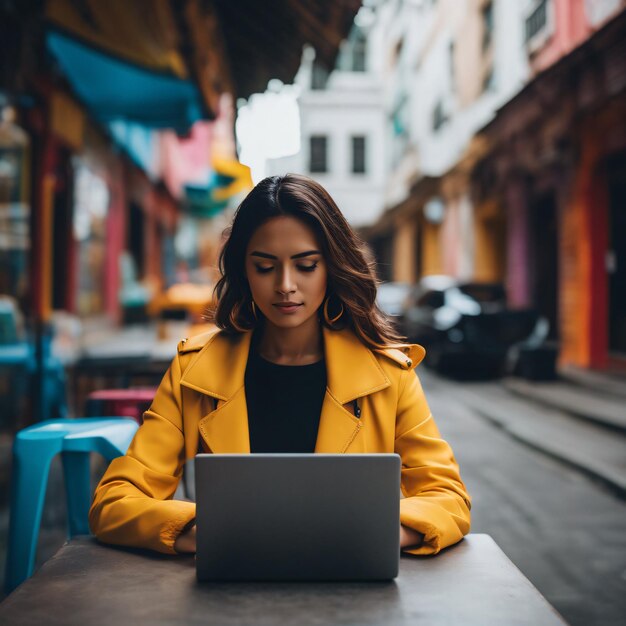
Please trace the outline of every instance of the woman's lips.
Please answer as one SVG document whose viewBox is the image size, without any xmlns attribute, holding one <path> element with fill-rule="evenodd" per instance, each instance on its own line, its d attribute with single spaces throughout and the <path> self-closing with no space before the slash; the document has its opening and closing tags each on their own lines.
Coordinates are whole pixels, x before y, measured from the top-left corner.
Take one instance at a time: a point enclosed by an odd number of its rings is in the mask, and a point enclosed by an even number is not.
<svg viewBox="0 0 626 626">
<path fill-rule="evenodd" d="M 292 314 L 301 306 L 303 305 L 299 304 L 291 304 L 287 305 L 275 304 L 273 306 L 278 309 L 281 313 L 286 314 Z"/>
</svg>

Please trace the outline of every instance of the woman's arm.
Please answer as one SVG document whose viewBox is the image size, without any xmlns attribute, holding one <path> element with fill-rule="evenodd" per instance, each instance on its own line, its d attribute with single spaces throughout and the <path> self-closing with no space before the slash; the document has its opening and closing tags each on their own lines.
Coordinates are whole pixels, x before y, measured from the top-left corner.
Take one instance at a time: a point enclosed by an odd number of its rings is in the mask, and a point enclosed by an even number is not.
<svg viewBox="0 0 626 626">
<path fill-rule="evenodd" d="M 181 477 L 185 459 L 179 382 L 181 374 L 178 354 L 160 384 L 151 407 L 144 415 L 144 422 L 138 430 L 125 456 L 114 459 L 97 487 L 89 514 L 89 521 L 92 532 L 102 541 L 122 545 L 147 548 L 166 553 L 175 553 L 174 543 L 181 532 L 195 517 L 196 508 L 194 503 L 174 500 L 172 498 Z"/>
<path fill-rule="evenodd" d="M 400 548 L 402 549 L 410 547 L 414 547 L 416 548 L 422 545 L 424 537 L 422 533 L 407 527 L 401 524 L 400 527 Z"/>
<path fill-rule="evenodd" d="M 196 553 L 196 524 L 192 522 L 193 523 L 188 524 L 178 536 L 173 547 L 177 553 Z"/>
<path fill-rule="evenodd" d="M 395 450 L 402 458 L 401 486 L 404 497 L 400 503 L 401 524 L 423 535 L 423 540 L 419 546 L 408 547 L 406 551 L 415 554 L 435 554 L 444 548 L 457 542 L 469 532 L 471 500 L 459 475 L 459 469 L 450 446 L 442 439 L 429 408 L 419 381 L 413 370 L 408 370 L 402 373 L 397 411 Z"/>
</svg>

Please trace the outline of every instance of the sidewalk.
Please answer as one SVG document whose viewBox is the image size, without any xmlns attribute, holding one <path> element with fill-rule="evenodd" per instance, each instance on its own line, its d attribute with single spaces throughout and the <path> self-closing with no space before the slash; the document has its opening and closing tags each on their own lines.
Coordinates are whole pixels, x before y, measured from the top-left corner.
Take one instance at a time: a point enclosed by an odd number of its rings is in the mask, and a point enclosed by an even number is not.
<svg viewBox="0 0 626 626">
<path fill-rule="evenodd" d="M 626 392 L 622 395 L 608 393 L 573 383 L 567 380 L 540 383 L 514 378 L 504 380 L 504 386 L 513 393 L 530 400 L 573 415 L 581 419 L 591 421 L 607 428 L 612 428 L 626 435 Z"/>
<path fill-rule="evenodd" d="M 81 358 L 139 358 L 163 360 L 171 359 L 175 354 L 178 341 L 186 336 L 189 325 L 185 323 L 169 323 L 167 330 L 167 338 L 160 339 L 158 335 L 158 328 L 155 322 L 118 327 L 113 325 L 105 320 L 89 320 L 84 323 L 80 337 L 73 341 L 65 341 L 61 339 L 53 343 L 53 352 L 67 365 L 73 364 Z"/>
<path fill-rule="evenodd" d="M 485 418 L 506 431 L 513 437 L 579 470 L 602 483 L 621 498 L 626 498 L 626 392 L 618 379 L 595 372 L 588 378 L 580 374 L 574 383 L 570 377 L 553 382 L 533 382 L 515 378 L 507 378 L 498 382 L 459 384 L 458 391 L 463 400 Z"/>
</svg>

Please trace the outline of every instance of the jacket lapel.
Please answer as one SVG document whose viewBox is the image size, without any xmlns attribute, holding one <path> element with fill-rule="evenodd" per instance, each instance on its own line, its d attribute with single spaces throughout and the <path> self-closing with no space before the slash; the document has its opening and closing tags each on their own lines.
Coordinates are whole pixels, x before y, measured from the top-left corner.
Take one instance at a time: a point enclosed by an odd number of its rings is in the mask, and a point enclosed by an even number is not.
<svg viewBox="0 0 626 626">
<path fill-rule="evenodd" d="M 212 335 L 206 344 L 190 362 L 181 377 L 180 383 L 184 386 L 225 401 L 231 398 L 243 385 L 251 337 L 249 332 L 234 336 L 225 335 L 222 331 Z"/>
<path fill-rule="evenodd" d="M 327 375 L 327 389 L 321 413 L 315 452 L 326 453 L 365 452 L 363 429 L 365 414 L 358 418 L 345 408 L 346 404 L 389 386 L 390 382 L 380 367 L 373 353 L 361 343 L 351 331 L 332 331 L 324 327 L 324 346 Z"/>
<path fill-rule="evenodd" d="M 247 407 L 244 388 L 242 385 L 237 392 L 226 402 L 222 404 L 216 409 L 201 419 L 198 426 L 201 436 L 212 453 L 250 453 L 250 446 Z"/>
<path fill-rule="evenodd" d="M 251 337 L 251 332 L 235 336 L 228 336 L 223 333 L 216 333 L 187 367 L 181 378 L 181 385 L 212 397 L 216 400 L 216 408 L 199 420 L 198 427 L 200 435 L 209 451 L 215 453 L 250 453 L 250 448 L 247 410 L 244 386 L 244 378 Z"/>
<path fill-rule="evenodd" d="M 328 390 L 337 401 L 342 405 L 390 386 L 390 381 L 384 373 L 373 353 L 349 330 L 337 331 L 332 331 L 324 327 L 323 331 Z"/>
<path fill-rule="evenodd" d="M 215 453 L 250 453 L 248 417 L 244 385 L 244 379 L 250 345 L 251 333 L 247 332 L 232 338 L 219 332 L 211 338 L 186 369 L 181 378 L 181 385 L 213 397 L 217 402 L 217 408 L 200 419 L 199 425 L 200 434 L 209 450 Z M 315 452 L 327 453 L 360 452 L 365 451 L 362 431 L 364 427 L 362 420 L 355 417 L 343 405 L 389 386 L 390 382 L 378 363 L 373 353 L 362 344 L 351 331 L 332 331 L 324 328 L 323 333 L 327 375 L 327 385 L 321 413 Z"/>
</svg>

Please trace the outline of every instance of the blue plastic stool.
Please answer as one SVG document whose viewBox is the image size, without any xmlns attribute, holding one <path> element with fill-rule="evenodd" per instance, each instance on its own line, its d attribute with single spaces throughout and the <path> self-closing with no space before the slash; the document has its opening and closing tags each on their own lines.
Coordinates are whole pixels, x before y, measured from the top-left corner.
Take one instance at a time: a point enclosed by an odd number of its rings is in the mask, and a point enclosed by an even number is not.
<svg viewBox="0 0 626 626">
<path fill-rule="evenodd" d="M 5 585 L 8 593 L 33 574 L 39 531 L 51 461 L 57 453 L 62 453 L 68 512 L 68 535 L 89 534 L 88 513 L 93 495 L 90 483 L 90 453 L 97 452 L 108 461 L 124 455 L 138 427 L 134 420 L 120 417 L 48 420 L 24 429 L 17 433 L 13 446 L 13 463 L 10 523 Z"/>
</svg>

